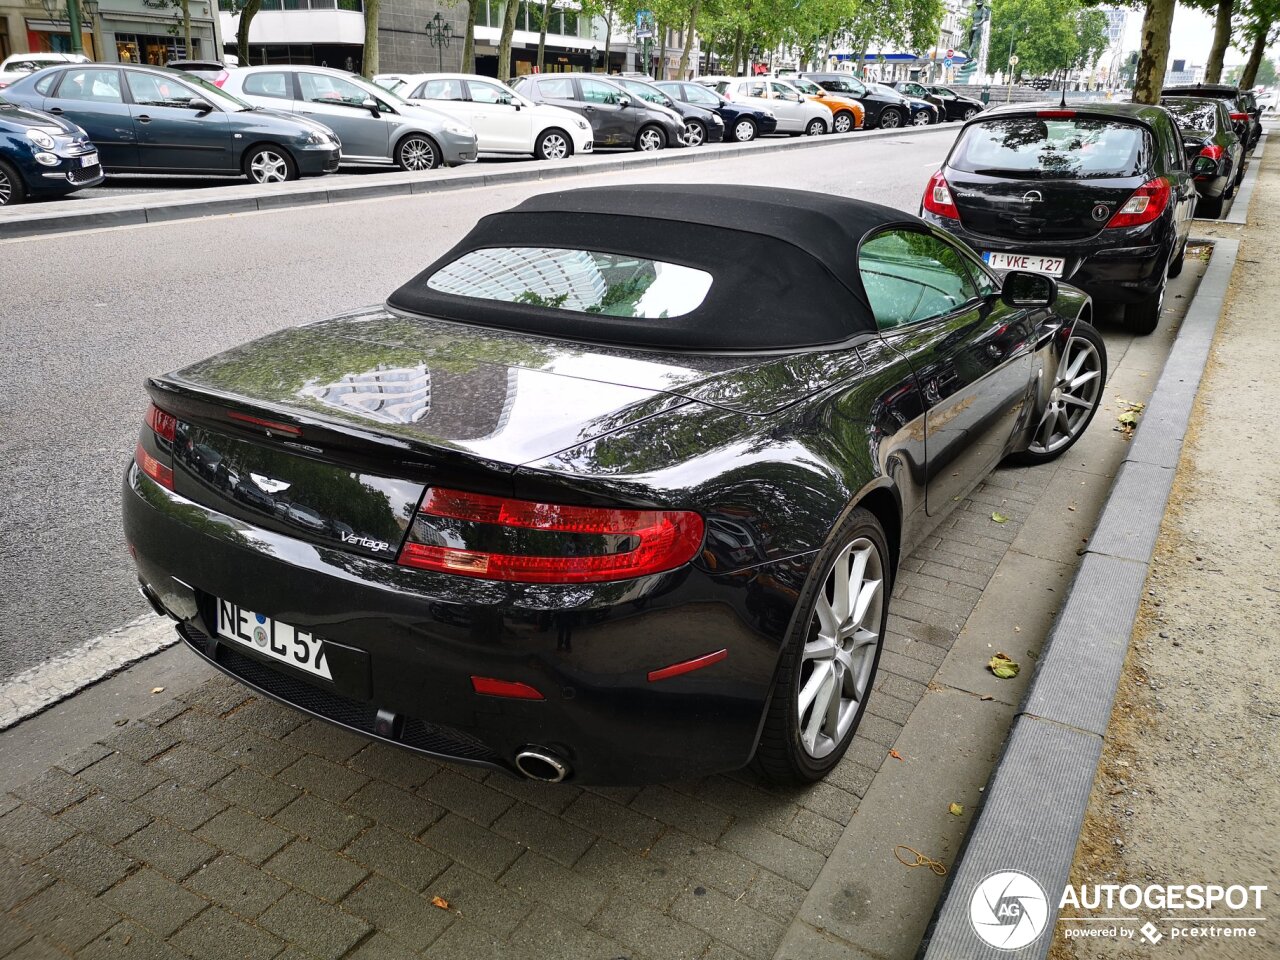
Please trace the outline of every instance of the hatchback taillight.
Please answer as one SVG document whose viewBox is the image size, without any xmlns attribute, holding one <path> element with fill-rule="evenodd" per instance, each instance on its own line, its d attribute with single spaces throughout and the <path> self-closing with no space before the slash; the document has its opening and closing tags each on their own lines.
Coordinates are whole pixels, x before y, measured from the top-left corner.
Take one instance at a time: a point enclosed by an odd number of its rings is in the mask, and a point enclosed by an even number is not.
<svg viewBox="0 0 1280 960">
<path fill-rule="evenodd" d="M 1140 186 L 1116 212 L 1107 224 L 1107 228 L 1118 228 L 1138 226 L 1152 222 L 1158 218 L 1167 207 L 1171 198 L 1171 189 L 1168 181 L 1162 178 L 1155 178 Z"/>
<path fill-rule="evenodd" d="M 1250 115 L 1246 112 L 1232 112 L 1230 115 L 1230 119 L 1234 122 L 1246 122 L 1250 120 Z"/>
<path fill-rule="evenodd" d="M 1203 147 L 1200 151 L 1199 156 L 1210 158 L 1216 161 L 1221 160 L 1223 153 L 1223 149 L 1220 145 L 1212 144 Z"/>
<path fill-rule="evenodd" d="M 690 561 L 701 548 L 705 526 L 700 514 L 684 511 L 623 509 L 534 502 L 433 487 L 427 491 L 398 559 L 401 565 L 483 579 L 537 583 L 579 583 L 628 579 L 674 569 Z"/>
<path fill-rule="evenodd" d="M 135 462 L 140 470 L 152 480 L 169 490 L 174 490 L 174 477 L 172 467 L 161 460 L 162 455 L 171 457 L 173 444 L 176 438 L 177 418 L 152 404 L 148 409 L 145 419 L 145 426 L 150 432 L 150 439 L 145 434 L 138 441 L 135 452 Z"/>
<path fill-rule="evenodd" d="M 938 171 L 930 178 L 923 196 L 923 206 L 926 211 L 951 219 L 959 220 L 959 213 L 948 184 L 942 172 Z"/>
</svg>

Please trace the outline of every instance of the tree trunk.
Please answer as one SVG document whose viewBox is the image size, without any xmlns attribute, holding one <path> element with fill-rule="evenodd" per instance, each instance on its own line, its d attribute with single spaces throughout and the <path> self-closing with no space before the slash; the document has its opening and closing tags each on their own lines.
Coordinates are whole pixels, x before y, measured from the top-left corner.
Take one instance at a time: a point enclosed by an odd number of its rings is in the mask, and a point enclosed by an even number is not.
<svg viewBox="0 0 1280 960">
<path fill-rule="evenodd" d="M 1259 68 L 1268 44 L 1271 27 L 1267 24 L 1256 36 L 1248 59 L 1242 73 L 1239 86 L 1241 90 L 1248 90 L 1254 86 Z"/>
<path fill-rule="evenodd" d="M 468 12 L 464 37 L 462 72 L 468 74 L 475 74 L 475 26 L 481 0 L 468 0 Z"/>
<path fill-rule="evenodd" d="M 654 80 L 666 80 L 666 67 L 667 27 L 663 24 L 659 24 L 657 28 L 660 32 L 659 48 L 657 64 Z"/>
<path fill-rule="evenodd" d="M 1133 102 L 1155 105 L 1159 103 L 1168 61 L 1170 32 L 1177 0 L 1148 0 L 1141 30 L 1141 50 L 1135 73 Z"/>
<path fill-rule="evenodd" d="M 192 36 L 192 27 L 190 5 L 190 0 L 180 0 L 180 7 L 182 16 L 185 56 L 188 60 L 194 59 L 193 53 Z"/>
<path fill-rule="evenodd" d="M 683 41 L 682 55 L 679 66 L 679 75 L 677 79 L 684 80 L 689 79 L 689 64 L 693 38 L 700 9 L 701 0 L 693 0 L 690 10 L 689 18 Z"/>
<path fill-rule="evenodd" d="M 379 70 L 378 20 L 381 0 L 364 0 L 364 23 L 365 33 L 362 58 L 362 75 L 367 79 L 371 79 Z"/>
<path fill-rule="evenodd" d="M 237 55 L 241 66 L 249 66 L 249 37 L 252 20 L 260 10 L 262 0 L 246 0 L 245 6 L 241 10 L 237 27 Z"/>
<path fill-rule="evenodd" d="M 551 0 L 544 0 L 542 14 L 542 18 L 537 55 L 537 67 L 539 73 L 545 72 L 545 51 L 547 28 L 547 23 L 551 9 Z"/>
<path fill-rule="evenodd" d="M 746 71 L 741 67 L 744 58 L 743 41 L 743 27 L 737 26 L 735 34 L 733 53 L 733 69 L 734 73 L 741 73 Z"/>
<path fill-rule="evenodd" d="M 511 62 L 512 40 L 519 8 L 518 0 L 507 0 L 500 38 L 498 57 L 498 78 L 504 82 L 509 82 L 512 78 Z"/>
<path fill-rule="evenodd" d="M 1231 37 L 1231 18 L 1235 0 L 1218 0 L 1215 21 L 1215 31 L 1206 66 L 1205 83 L 1220 83 L 1225 53 L 1229 46 Z"/>
<path fill-rule="evenodd" d="M 610 72 L 610 62 L 611 46 L 613 23 L 613 4 L 606 4 L 604 11 L 604 15 L 606 20 L 606 34 L 603 63 L 604 63 L 604 72 L 607 76 Z"/>
</svg>

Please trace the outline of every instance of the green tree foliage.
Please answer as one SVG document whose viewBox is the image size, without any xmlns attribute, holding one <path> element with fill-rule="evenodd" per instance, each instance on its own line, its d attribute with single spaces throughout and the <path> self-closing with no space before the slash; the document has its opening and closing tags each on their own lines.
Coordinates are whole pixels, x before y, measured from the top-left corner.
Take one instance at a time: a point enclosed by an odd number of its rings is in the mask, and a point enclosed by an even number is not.
<svg viewBox="0 0 1280 960">
<path fill-rule="evenodd" d="M 1004 70 L 1011 50 L 1020 59 L 1015 69 L 1017 77 L 1050 75 L 1075 68 L 1083 69 L 1092 65 L 1107 47 L 1107 20 L 1104 12 L 1085 5 L 1081 0 L 993 0 L 991 7 L 991 31 L 988 61 L 992 70 Z"/>
<path fill-rule="evenodd" d="M 1260 62 L 1253 85 L 1270 86 L 1276 85 L 1279 76 L 1275 61 L 1264 57 Z M 1225 82 L 1231 84 L 1240 84 L 1245 65 L 1237 65 L 1228 71 L 1225 78 Z"/>
</svg>

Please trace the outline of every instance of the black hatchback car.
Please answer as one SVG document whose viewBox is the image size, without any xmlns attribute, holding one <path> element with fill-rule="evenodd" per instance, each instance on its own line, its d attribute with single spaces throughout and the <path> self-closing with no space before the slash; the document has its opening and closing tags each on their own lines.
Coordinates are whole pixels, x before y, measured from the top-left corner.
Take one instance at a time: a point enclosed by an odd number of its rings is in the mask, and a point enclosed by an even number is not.
<svg viewBox="0 0 1280 960">
<path fill-rule="evenodd" d="M 725 139 L 726 125 L 718 112 L 709 106 L 696 105 L 672 96 L 650 81 L 632 77 L 616 76 L 611 79 L 628 92 L 652 104 L 660 105 L 672 110 L 681 116 L 684 122 L 684 142 L 686 146 L 694 147 L 709 143 L 718 143 Z"/>
<path fill-rule="evenodd" d="M 725 124 L 725 139 L 737 142 L 749 142 L 760 136 L 774 133 L 777 126 L 776 116 L 770 112 L 740 103 L 733 103 L 705 85 L 689 81 L 657 81 L 653 85 L 663 91 L 675 101 L 715 111 Z"/>
<path fill-rule="evenodd" d="M 1234 85 L 1220 84 L 1191 84 L 1165 87 L 1161 93 L 1162 97 L 1186 97 L 1219 99 L 1226 103 L 1231 121 L 1247 152 L 1255 147 L 1262 134 L 1261 111 L 1252 93 L 1242 91 Z"/>
<path fill-rule="evenodd" d="M 617 84 L 614 79 L 583 73 L 558 73 L 522 76 L 513 81 L 512 88 L 536 103 L 545 103 L 568 109 L 580 115 L 591 124 L 595 147 L 627 147 L 642 151 L 685 146 L 685 119 L 674 110 L 632 94 Z"/>
<path fill-rule="evenodd" d="M 1102 102 L 1068 108 L 1046 103 L 1001 107 L 966 122 L 940 170 L 928 181 L 920 215 L 966 240 L 992 268 L 1029 270 L 1068 280 L 1102 302 L 1124 304 L 1126 324 L 1136 333 L 1150 334 L 1158 325 L 1168 278 L 1180 273 L 1197 196 L 1179 130 L 1166 109 L 1138 104 Z"/>
<path fill-rule="evenodd" d="M 806 72 L 799 75 L 816 83 L 830 92 L 853 97 L 861 103 L 865 110 L 863 129 L 884 128 L 895 128 L 907 125 L 911 118 L 912 111 L 902 95 L 892 90 L 880 92 L 848 73 L 834 72 Z"/>
<path fill-rule="evenodd" d="M 151 405 L 123 485 L 125 531 L 146 597 L 176 622 L 189 650 L 256 690 L 341 726 L 416 751 L 549 782 L 629 783 L 697 777 L 749 763 L 780 782 L 813 782 L 840 762 L 873 694 L 897 566 L 1005 456 L 1040 464 L 1060 456 L 1083 434 L 1103 395 L 1107 357 L 1084 293 L 1040 275 L 1012 272 L 1001 279 L 955 238 L 895 209 L 825 194 L 747 186 L 668 183 L 552 192 L 482 219 L 457 245 L 378 305 L 270 334 L 147 383 Z"/>
<path fill-rule="evenodd" d="M 1225 102 L 1220 100 L 1177 97 L 1163 97 L 1160 104 L 1176 118 L 1199 197 L 1195 215 L 1200 218 L 1215 218 L 1221 216 L 1224 203 L 1232 197 L 1243 177 L 1246 164 L 1246 151 L 1231 122 Z"/>
</svg>

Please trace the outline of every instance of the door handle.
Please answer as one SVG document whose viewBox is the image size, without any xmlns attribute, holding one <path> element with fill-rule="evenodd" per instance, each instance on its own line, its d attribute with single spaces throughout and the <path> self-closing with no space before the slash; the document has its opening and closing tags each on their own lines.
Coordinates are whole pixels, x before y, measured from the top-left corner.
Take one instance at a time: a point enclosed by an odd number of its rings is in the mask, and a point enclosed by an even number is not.
<svg viewBox="0 0 1280 960">
<path fill-rule="evenodd" d="M 145 123 L 149 123 L 151 119 L 149 116 L 144 114 L 139 116 L 135 118 L 140 122 Z"/>
<path fill-rule="evenodd" d="M 47 112 L 51 114 L 60 115 L 64 113 L 63 108 L 59 107 L 51 107 Z"/>
</svg>

